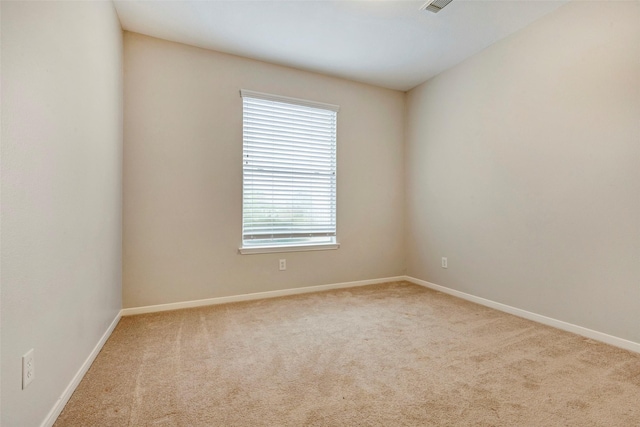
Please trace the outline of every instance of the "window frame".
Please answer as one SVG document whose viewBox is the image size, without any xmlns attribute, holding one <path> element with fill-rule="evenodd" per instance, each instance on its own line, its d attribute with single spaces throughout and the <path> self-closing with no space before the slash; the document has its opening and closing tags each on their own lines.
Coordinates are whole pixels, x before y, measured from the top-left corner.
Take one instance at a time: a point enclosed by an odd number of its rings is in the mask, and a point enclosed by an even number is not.
<svg viewBox="0 0 640 427">
<path fill-rule="evenodd" d="M 241 244 L 238 250 L 239 254 L 250 254 L 307 251 L 332 250 L 338 249 L 341 245 L 338 241 L 337 198 L 337 117 L 340 107 L 336 105 L 264 93 L 241 89 L 239 94 L 242 100 L 242 120 L 243 124 L 242 139 L 243 152 L 242 175 L 242 221 Z M 334 174 L 334 185 L 333 192 L 335 193 L 334 202 L 335 210 L 333 221 L 335 228 L 335 234 L 332 242 L 321 242 L 317 243 L 305 242 L 298 242 L 279 244 L 251 245 L 245 245 L 245 162 L 244 158 L 246 141 L 244 128 L 245 116 L 244 97 L 268 101 L 273 101 L 287 104 L 331 111 L 335 113 L 335 144 L 333 157 L 333 161 L 335 165 Z"/>
</svg>

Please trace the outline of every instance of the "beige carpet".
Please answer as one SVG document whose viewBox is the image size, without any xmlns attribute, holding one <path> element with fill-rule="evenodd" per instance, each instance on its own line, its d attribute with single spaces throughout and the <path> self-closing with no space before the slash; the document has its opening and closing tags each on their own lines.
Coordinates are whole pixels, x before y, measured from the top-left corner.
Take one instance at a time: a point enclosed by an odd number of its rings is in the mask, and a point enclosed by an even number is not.
<svg viewBox="0 0 640 427">
<path fill-rule="evenodd" d="M 640 355 L 566 333 L 407 283 L 388 284 L 123 318 L 54 426 L 590 426 L 640 426 Z"/>
</svg>

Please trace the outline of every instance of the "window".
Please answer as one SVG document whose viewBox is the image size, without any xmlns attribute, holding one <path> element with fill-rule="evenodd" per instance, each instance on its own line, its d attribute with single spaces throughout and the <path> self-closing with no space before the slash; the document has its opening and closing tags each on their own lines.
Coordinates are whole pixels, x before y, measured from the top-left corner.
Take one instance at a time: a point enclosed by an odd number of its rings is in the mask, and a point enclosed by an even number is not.
<svg viewBox="0 0 640 427">
<path fill-rule="evenodd" d="M 243 229 L 241 253 L 272 252 L 300 250 L 336 249 L 338 245 L 336 241 L 336 135 L 338 106 L 242 90 L 243 106 Z"/>
</svg>

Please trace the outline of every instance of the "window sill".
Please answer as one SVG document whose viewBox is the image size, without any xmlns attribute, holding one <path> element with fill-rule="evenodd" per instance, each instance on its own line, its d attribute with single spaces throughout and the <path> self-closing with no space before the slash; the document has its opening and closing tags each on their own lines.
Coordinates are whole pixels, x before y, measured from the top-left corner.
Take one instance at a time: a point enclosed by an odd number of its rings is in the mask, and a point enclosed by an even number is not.
<svg viewBox="0 0 640 427">
<path fill-rule="evenodd" d="M 335 250 L 340 247 L 340 243 L 332 243 L 328 244 L 301 245 L 283 246 L 255 247 L 242 247 L 238 249 L 239 254 L 247 255 L 251 254 L 272 253 L 293 252 L 312 251 L 331 250 Z"/>
</svg>

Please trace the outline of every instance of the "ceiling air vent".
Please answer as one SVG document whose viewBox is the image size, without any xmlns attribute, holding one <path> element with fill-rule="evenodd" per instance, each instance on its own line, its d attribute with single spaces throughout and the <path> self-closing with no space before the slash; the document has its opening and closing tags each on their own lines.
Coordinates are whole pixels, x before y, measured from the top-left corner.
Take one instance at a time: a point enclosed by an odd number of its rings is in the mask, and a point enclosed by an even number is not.
<svg viewBox="0 0 640 427">
<path fill-rule="evenodd" d="M 452 0 L 430 0 L 422 6 L 421 5 L 420 10 L 427 10 L 431 12 L 436 13 L 443 9 L 443 8 L 449 4 Z"/>
</svg>

